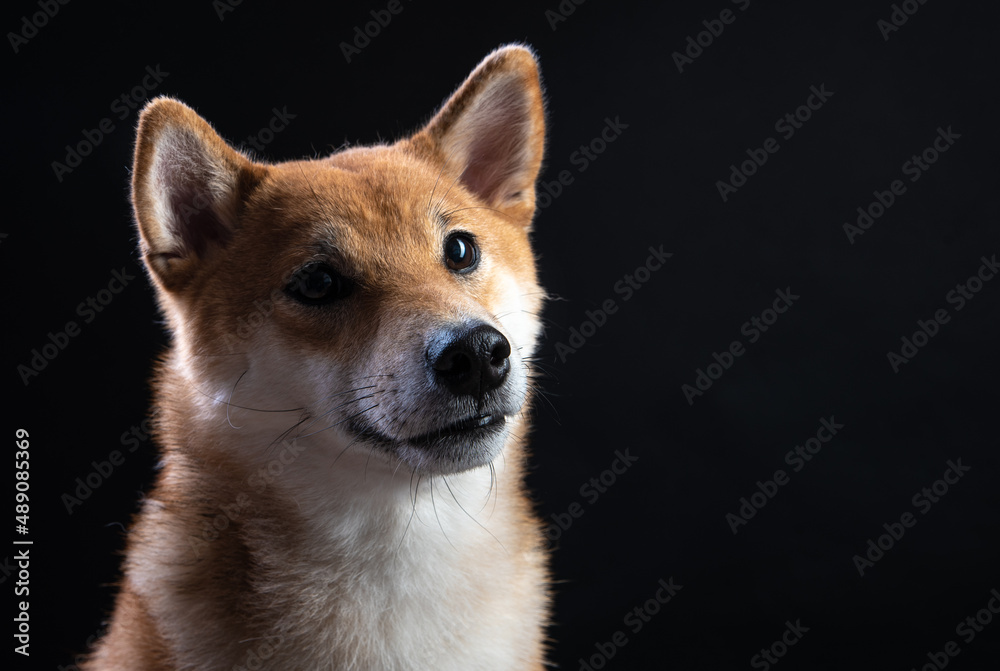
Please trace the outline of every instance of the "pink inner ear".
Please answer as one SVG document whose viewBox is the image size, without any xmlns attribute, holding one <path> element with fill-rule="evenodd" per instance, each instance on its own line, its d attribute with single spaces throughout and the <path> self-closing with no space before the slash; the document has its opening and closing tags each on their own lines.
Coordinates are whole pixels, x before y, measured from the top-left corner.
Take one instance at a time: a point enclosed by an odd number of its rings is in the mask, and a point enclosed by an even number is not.
<svg viewBox="0 0 1000 671">
<path fill-rule="evenodd" d="M 530 125 L 527 102 L 519 92 L 503 90 L 493 93 L 473 111 L 464 132 L 467 145 L 467 163 L 461 178 L 466 187 L 488 202 L 496 203 L 522 190 L 528 167 L 528 148 Z"/>
<path fill-rule="evenodd" d="M 164 141 L 158 152 L 153 186 L 159 193 L 167 215 L 165 225 L 176 245 L 173 253 L 181 257 L 197 256 L 202 258 L 212 245 L 225 245 L 232 232 L 218 214 L 216 204 L 218 196 L 213 194 L 211 185 L 213 177 L 208 157 L 204 154 L 205 148 L 193 137 L 186 134 L 181 134 Z"/>
</svg>

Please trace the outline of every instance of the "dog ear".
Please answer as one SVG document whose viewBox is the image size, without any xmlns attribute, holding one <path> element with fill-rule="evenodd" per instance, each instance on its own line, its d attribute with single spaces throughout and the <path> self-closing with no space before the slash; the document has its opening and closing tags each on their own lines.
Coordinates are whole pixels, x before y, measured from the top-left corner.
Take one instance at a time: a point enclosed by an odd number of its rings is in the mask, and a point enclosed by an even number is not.
<svg viewBox="0 0 1000 671">
<path fill-rule="evenodd" d="M 202 261 L 219 248 L 225 246 L 236 227 L 241 203 L 263 176 L 264 168 L 253 163 L 226 143 L 203 118 L 186 105 L 172 98 L 160 97 L 150 102 L 141 113 L 137 134 L 132 185 L 132 199 L 145 262 L 161 286 L 169 290 L 178 290 L 191 279 Z"/>
<path fill-rule="evenodd" d="M 524 225 L 530 225 L 535 205 L 535 184 L 543 157 L 545 132 L 543 96 L 536 59 L 532 51 L 525 47 L 513 45 L 498 49 L 483 60 L 422 130 L 409 139 L 411 146 L 421 155 L 442 165 L 445 177 L 457 179 L 470 191 L 487 204 L 505 212 Z"/>
</svg>

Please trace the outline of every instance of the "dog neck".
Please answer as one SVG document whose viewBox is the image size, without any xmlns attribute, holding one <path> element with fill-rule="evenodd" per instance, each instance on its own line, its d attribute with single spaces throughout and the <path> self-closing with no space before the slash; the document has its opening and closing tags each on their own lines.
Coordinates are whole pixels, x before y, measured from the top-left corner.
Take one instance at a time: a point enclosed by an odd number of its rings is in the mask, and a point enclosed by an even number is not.
<svg viewBox="0 0 1000 671">
<path fill-rule="evenodd" d="M 349 438 L 330 430 L 276 442 L 290 420 L 268 415 L 250 422 L 244 413 L 236 423 L 222 404 L 205 404 L 205 394 L 192 394 L 198 408 L 164 404 L 158 415 L 166 454 L 157 489 L 144 506 L 148 513 L 136 536 L 144 540 L 130 560 L 129 581 L 148 601 L 197 666 L 210 656 L 224 665 L 246 665 L 253 655 L 281 661 L 286 669 L 328 668 L 332 654 L 367 655 L 340 661 L 330 668 L 484 668 L 484 658 L 502 668 L 514 668 L 532 657 L 515 643 L 518 635 L 527 640 L 545 608 L 537 584 L 525 581 L 524 567 L 509 559 L 532 555 L 522 528 L 530 514 L 521 489 L 523 454 L 518 440 L 511 438 L 495 464 L 452 475 L 422 475 L 371 451 L 348 449 Z M 491 614 L 516 612 L 524 623 L 514 627 Z M 172 500 L 197 500 L 198 510 L 173 509 Z M 419 641 L 450 640 L 450 646 L 426 648 Z M 160 591 L 163 579 L 181 589 Z M 522 426 L 514 426 L 511 436 L 524 435 Z"/>
</svg>

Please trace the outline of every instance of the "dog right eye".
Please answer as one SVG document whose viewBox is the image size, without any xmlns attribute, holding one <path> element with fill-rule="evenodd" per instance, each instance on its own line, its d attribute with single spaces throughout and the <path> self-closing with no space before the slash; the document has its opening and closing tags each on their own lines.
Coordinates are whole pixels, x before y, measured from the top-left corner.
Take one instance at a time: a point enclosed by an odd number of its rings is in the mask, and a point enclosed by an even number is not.
<svg viewBox="0 0 1000 671">
<path fill-rule="evenodd" d="M 314 263 L 306 266 L 296 273 L 287 287 L 286 292 L 295 299 L 305 304 L 312 305 L 326 304 L 347 296 L 351 293 L 352 286 L 349 280 L 338 273 L 325 263 Z"/>
</svg>

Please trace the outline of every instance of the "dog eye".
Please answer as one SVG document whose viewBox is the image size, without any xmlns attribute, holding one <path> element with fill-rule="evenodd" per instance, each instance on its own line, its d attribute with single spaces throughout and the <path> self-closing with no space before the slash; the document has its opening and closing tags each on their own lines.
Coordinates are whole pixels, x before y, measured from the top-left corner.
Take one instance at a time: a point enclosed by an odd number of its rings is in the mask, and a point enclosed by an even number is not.
<svg viewBox="0 0 1000 671">
<path fill-rule="evenodd" d="M 329 266 L 322 263 L 314 263 L 306 266 L 294 275 L 286 289 L 287 293 L 300 302 L 311 305 L 326 304 L 344 297 L 350 294 L 352 286 L 349 280 L 338 273 Z"/>
<path fill-rule="evenodd" d="M 458 272 L 467 272 L 473 269 L 478 263 L 478 250 L 471 235 L 463 233 L 455 233 L 447 238 L 444 247 L 445 262 L 449 269 Z"/>
</svg>

